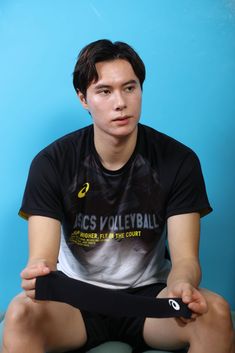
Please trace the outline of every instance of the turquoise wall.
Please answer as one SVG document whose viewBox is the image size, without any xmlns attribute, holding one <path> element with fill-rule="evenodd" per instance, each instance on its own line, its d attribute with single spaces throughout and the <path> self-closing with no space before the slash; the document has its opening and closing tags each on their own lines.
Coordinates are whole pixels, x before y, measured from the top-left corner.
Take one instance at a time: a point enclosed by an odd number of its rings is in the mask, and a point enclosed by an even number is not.
<svg viewBox="0 0 235 353">
<path fill-rule="evenodd" d="M 203 269 L 203 285 L 225 296 L 235 310 L 235 241 L 234 237 L 235 221 L 234 201 L 235 197 L 234 137 L 235 119 L 235 0 L 147 0 L 143 1 L 121 0 L 116 1 L 104 0 L 83 1 L 79 0 L 0 0 L 0 142 L 1 188 L 0 209 L 0 309 L 5 309 L 10 300 L 20 289 L 19 271 L 25 266 L 27 258 L 27 223 L 17 216 L 31 159 L 38 151 L 58 137 L 90 123 L 90 118 L 80 106 L 71 83 L 71 76 L 78 52 L 88 42 L 103 38 L 127 41 L 139 52 L 146 64 L 147 78 L 144 88 L 144 99 L 142 122 L 178 139 L 195 150 L 200 158 L 203 169 L 209 196 L 214 212 L 202 220 L 201 260 Z"/>
</svg>

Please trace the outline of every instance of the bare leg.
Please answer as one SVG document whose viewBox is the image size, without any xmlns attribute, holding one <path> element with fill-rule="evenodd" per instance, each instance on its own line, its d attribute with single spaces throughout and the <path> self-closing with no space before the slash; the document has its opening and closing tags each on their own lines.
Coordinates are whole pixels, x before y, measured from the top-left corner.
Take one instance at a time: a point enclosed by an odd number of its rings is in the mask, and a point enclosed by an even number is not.
<svg viewBox="0 0 235 353">
<path fill-rule="evenodd" d="M 23 292 L 12 301 L 6 314 L 3 341 L 3 345 L 1 353 L 32 353 L 61 352 L 79 347 L 85 344 L 87 337 L 84 323 L 80 311 L 67 304 L 54 302 L 37 302 L 27 298 Z"/>
<path fill-rule="evenodd" d="M 189 353 L 235 353 L 234 342 L 234 334 L 229 306 L 225 300 L 220 296 L 205 290 L 201 290 L 208 302 L 209 308 L 207 313 L 199 317 L 194 321 L 184 324 L 175 319 L 157 319 L 147 318 L 145 322 L 143 335 L 146 342 L 150 347 L 172 350 L 179 349 L 190 344 Z M 159 295 L 158 297 L 166 297 L 166 288 Z"/>
</svg>

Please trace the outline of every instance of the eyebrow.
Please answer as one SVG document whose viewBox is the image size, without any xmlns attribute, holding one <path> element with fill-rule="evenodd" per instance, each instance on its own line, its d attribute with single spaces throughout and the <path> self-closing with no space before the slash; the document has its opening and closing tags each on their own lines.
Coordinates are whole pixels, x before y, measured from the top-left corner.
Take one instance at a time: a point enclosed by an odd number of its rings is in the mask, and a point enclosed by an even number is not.
<svg viewBox="0 0 235 353">
<path fill-rule="evenodd" d="M 96 86 L 95 84 L 95 89 L 101 89 L 108 88 L 112 88 L 112 86 L 107 84 L 97 84 Z M 131 79 L 133 80 L 130 80 L 126 82 L 123 84 L 121 85 L 123 86 L 130 85 L 128 84 L 133 84 L 137 85 L 138 84 L 137 80 Z"/>
</svg>

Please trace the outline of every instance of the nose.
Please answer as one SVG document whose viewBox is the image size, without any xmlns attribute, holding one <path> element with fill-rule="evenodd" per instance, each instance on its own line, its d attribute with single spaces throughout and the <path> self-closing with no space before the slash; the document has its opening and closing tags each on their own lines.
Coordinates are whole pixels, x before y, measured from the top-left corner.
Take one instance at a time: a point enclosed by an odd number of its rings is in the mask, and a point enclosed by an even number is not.
<svg viewBox="0 0 235 353">
<path fill-rule="evenodd" d="M 122 110 L 126 108 L 126 102 L 124 97 L 123 96 L 122 92 L 115 92 L 114 97 L 114 110 L 118 111 Z"/>
</svg>

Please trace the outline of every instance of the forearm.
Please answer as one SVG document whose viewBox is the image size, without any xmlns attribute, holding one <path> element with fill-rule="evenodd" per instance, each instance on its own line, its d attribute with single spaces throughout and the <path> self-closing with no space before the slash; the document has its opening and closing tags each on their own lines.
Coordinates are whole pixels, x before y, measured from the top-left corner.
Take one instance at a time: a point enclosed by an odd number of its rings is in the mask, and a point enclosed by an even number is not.
<svg viewBox="0 0 235 353">
<path fill-rule="evenodd" d="M 179 260 L 175 263 L 173 263 L 171 271 L 168 277 L 167 284 L 169 288 L 177 283 L 178 283 L 182 282 L 191 284 L 193 287 L 198 288 L 199 284 L 201 280 L 201 270 L 200 265 L 197 259 L 195 258 L 189 258 L 185 259 Z"/>
<path fill-rule="evenodd" d="M 168 278 L 167 286 L 172 286 L 172 284 L 179 283 L 187 283 L 196 288 L 197 288 L 200 282 L 201 278 L 201 271 L 199 262 L 198 258 L 199 249 L 200 227 L 200 215 L 197 213 L 191 213 L 189 214 L 184 214 L 170 217 L 168 220 L 168 240 L 170 252 L 172 263 L 172 269 Z"/>
<path fill-rule="evenodd" d="M 207 310 L 207 304 L 198 287 L 201 279 L 201 272 L 198 253 L 199 253 L 200 221 L 200 215 L 197 213 L 192 213 L 188 214 L 184 214 L 170 217 L 168 220 L 168 240 L 172 264 L 172 268 L 167 281 L 167 293 L 169 297 L 180 297 L 183 301 L 193 312 L 193 320 L 198 315 L 204 314 Z"/>
<path fill-rule="evenodd" d="M 56 269 L 57 260 L 59 251 L 60 241 L 60 222 L 54 219 L 47 218 L 47 217 L 34 216 L 29 218 L 29 252 L 28 265 L 34 265 L 40 263 L 44 263 L 52 270 Z"/>
<path fill-rule="evenodd" d="M 21 272 L 22 284 L 22 288 L 24 289 L 27 296 L 33 299 L 35 298 L 35 285 L 37 277 L 47 275 L 51 271 L 56 270 L 58 256 L 60 243 L 60 223 L 58 220 L 52 219 L 46 217 L 38 216 L 31 216 L 29 219 L 29 256 L 28 263 L 25 269 Z"/>
</svg>

